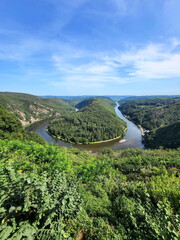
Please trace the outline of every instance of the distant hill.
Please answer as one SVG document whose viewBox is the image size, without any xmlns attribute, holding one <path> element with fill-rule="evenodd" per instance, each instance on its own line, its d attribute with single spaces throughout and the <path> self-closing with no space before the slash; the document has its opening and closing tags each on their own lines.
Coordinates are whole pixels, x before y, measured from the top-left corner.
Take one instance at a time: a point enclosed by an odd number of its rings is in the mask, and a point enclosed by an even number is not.
<svg viewBox="0 0 180 240">
<path fill-rule="evenodd" d="M 126 123 L 117 117 L 114 111 L 114 107 L 115 103 L 112 100 L 103 98 L 104 99 L 96 98 L 89 98 L 77 104 L 76 107 L 80 110 L 72 114 L 60 117 L 52 121 L 48 127 L 48 132 L 53 136 L 68 142 L 75 143 L 81 143 L 85 144 L 93 142 L 102 141 L 112 139 L 123 136 L 125 132 L 126 128 Z"/>
<path fill-rule="evenodd" d="M 75 105 L 77 106 L 74 106 L 78 109 L 80 109 L 89 105 L 96 99 L 94 98 L 89 98 L 87 99 L 86 99 L 82 101 Z"/>
<path fill-rule="evenodd" d="M 152 99 L 167 98 L 180 98 L 180 95 L 149 95 L 147 96 L 129 96 L 125 97 L 127 96 L 122 97 L 119 101 L 119 104 L 122 104 L 130 101 L 141 100 L 148 100 Z"/>
<path fill-rule="evenodd" d="M 100 100 L 104 100 L 105 101 L 100 101 L 99 102 L 98 99 L 98 98 L 97 98 L 93 97 L 92 98 L 88 98 L 82 101 L 75 105 L 76 108 L 79 109 L 83 108 L 87 106 L 96 102 L 98 102 L 98 104 L 102 105 L 103 103 L 103 107 L 107 108 L 108 110 L 112 110 L 112 108 L 110 108 L 111 105 L 113 108 L 113 112 L 114 112 L 114 108 L 116 105 L 114 101 L 113 101 L 109 98 L 105 97 L 99 98 L 99 99 L 102 99 Z"/>
<path fill-rule="evenodd" d="M 118 100 L 122 102 L 121 103 L 134 100 L 144 100 L 148 99 L 163 98 L 175 98 L 180 97 L 180 95 L 154 95 L 142 96 L 124 95 L 104 95 L 100 96 L 94 95 L 90 95 L 72 96 L 58 96 L 46 95 L 41 97 L 48 98 L 58 98 L 68 100 L 77 100 L 82 101 L 88 98 L 109 98 L 114 100 Z"/>
<path fill-rule="evenodd" d="M 75 111 L 75 109 L 68 104 L 68 103 L 61 99 L 57 98 L 50 98 L 52 99 L 39 97 L 33 95 L 21 93 L 0 92 L 0 103 L 16 115 L 23 125 L 27 125 L 36 121 L 40 120 L 54 116 L 58 116 L 65 113 Z"/>
<path fill-rule="evenodd" d="M 137 124 L 142 126 L 144 128 L 151 131 L 146 133 L 144 137 L 145 147 L 156 148 L 160 146 L 167 148 L 175 148 L 180 147 L 179 139 L 180 135 L 179 120 L 180 122 L 180 98 L 160 98 L 158 99 L 138 100 L 134 101 L 130 101 L 120 105 L 120 110 L 133 121 Z"/>
</svg>

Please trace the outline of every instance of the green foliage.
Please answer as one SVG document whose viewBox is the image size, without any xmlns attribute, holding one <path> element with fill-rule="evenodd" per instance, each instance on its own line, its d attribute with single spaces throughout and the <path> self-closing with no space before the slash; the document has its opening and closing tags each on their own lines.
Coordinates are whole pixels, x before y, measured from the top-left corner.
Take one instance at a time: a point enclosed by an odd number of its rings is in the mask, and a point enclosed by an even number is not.
<svg viewBox="0 0 180 240">
<path fill-rule="evenodd" d="M 75 143 L 80 143 L 87 144 L 93 142 L 106 140 L 121 137 L 125 134 L 126 124 L 120 119 L 116 116 L 114 112 L 113 103 L 109 100 L 92 98 L 85 100 L 77 105 L 80 109 L 79 111 L 74 113 L 74 114 L 63 116 L 59 118 L 52 121 L 48 127 L 48 131 L 50 135 L 68 142 Z"/>
<path fill-rule="evenodd" d="M 22 126 L 21 122 L 18 120 L 16 116 L 15 116 L 4 108 L 4 106 L 0 105 L 0 138 L 3 139 L 7 138 L 11 135 L 10 134 L 16 133 L 17 135 L 21 133 L 23 129 Z"/>
<path fill-rule="evenodd" d="M 95 99 L 96 101 L 96 98 L 90 98 L 86 99 L 78 103 L 77 103 L 75 107 L 78 109 L 84 108 L 85 107 L 91 104 L 91 102 L 92 104 Z"/>
<path fill-rule="evenodd" d="M 71 179 L 69 179 L 64 175 L 56 172 L 51 176 L 45 172 L 40 175 L 32 172 L 29 174 L 18 174 L 10 167 L 1 170 L 0 181 L 0 201 L 1 209 L 0 220 L 1 224 L 0 229 L 0 235 L 1 239 L 66 239 L 70 239 L 71 234 L 67 230 L 68 221 L 72 219 L 74 221 L 80 209 L 80 204 L 81 202 L 80 197 L 77 191 L 77 182 Z"/>
<path fill-rule="evenodd" d="M 142 125 L 145 129 L 149 129 L 150 130 L 168 125 L 177 122 L 180 118 L 180 111 L 179 106 L 180 102 L 180 98 L 174 99 L 165 98 L 159 99 L 152 99 L 146 100 L 132 101 L 125 103 L 120 106 L 121 111 L 126 115 L 130 117 L 135 123 Z"/>
<path fill-rule="evenodd" d="M 178 240 L 179 218 L 179 201 L 180 197 L 179 184 L 180 149 L 174 150 L 171 149 L 167 150 L 160 149 L 154 150 L 127 149 L 122 151 L 116 152 L 106 150 L 101 153 L 96 154 L 92 154 L 72 148 L 66 148 L 48 145 L 42 145 L 32 141 L 22 141 L 18 140 L 10 141 L 0 139 L 0 239 L 34 239 L 60 239 L 64 240 L 83 239 L 90 240 L 94 239 L 101 240 L 107 240 L 111 239 L 116 240 L 134 239 L 145 240 Z"/>
<path fill-rule="evenodd" d="M 145 185 L 141 183 L 130 183 L 125 186 L 121 185 L 114 196 L 113 207 L 114 220 L 120 229 L 123 229 L 124 235 L 129 239 L 151 240 L 164 239 L 178 239 L 178 233 L 177 235 L 178 227 L 178 218 L 174 215 L 169 203 L 167 202 L 163 203 L 159 202 L 155 205 L 151 198 L 151 197 Z M 122 239 L 126 239 L 125 237 Z"/>
<path fill-rule="evenodd" d="M 148 240 L 177 240 L 179 236 L 179 209 L 180 191 L 179 186 L 180 148 L 175 150 L 170 149 L 166 150 L 161 149 L 153 150 L 128 149 L 117 152 L 107 149 L 97 154 L 92 154 L 72 148 L 62 148 L 45 143 L 38 135 L 26 132 L 17 118 L 2 106 L 0 108 L 0 239 L 4 240 L 9 239 L 55 240 L 59 239 L 64 240 L 84 239 L 89 240 L 123 240 L 127 239 Z M 101 139 L 107 139 L 112 136 L 106 127 L 116 136 L 124 131 L 125 127 L 121 121 L 117 121 L 113 108 L 113 103 L 107 99 L 89 99 L 80 103 L 78 112 L 70 115 L 65 113 L 60 119 L 64 132 L 62 138 L 66 138 L 65 133 L 75 139 L 71 132 L 70 125 L 81 134 L 76 140 L 82 139 L 88 132 L 94 132 L 96 136 L 91 136 L 90 140 Z M 133 105 L 134 112 L 146 112 L 146 118 L 151 111 L 152 117 L 151 126 L 174 121 L 178 115 L 178 99 L 150 100 Z M 29 101 L 34 104 L 37 98 L 29 95 L 14 94 L 13 98 L 22 103 L 22 109 L 26 109 L 29 115 Z M 166 141 L 165 132 L 170 136 L 178 136 L 178 122 L 170 126 L 157 130 Z M 7 103 L 13 95 L 5 93 L 0 99 Z M 161 115 L 163 111 L 177 111 L 172 117 Z M 59 103 L 58 99 L 52 100 L 43 100 L 45 104 Z M 163 116 L 161 120 L 156 119 L 153 108 L 159 111 L 159 116 Z M 119 123 L 122 127 L 115 134 L 114 129 Z M 143 119 L 143 113 L 135 116 Z M 82 128 L 75 129 L 79 124 Z M 9 105 L 13 107 L 13 102 Z"/>
<path fill-rule="evenodd" d="M 155 176 L 151 177 L 149 185 L 149 189 L 156 202 L 165 202 L 168 200 L 172 205 L 174 209 L 178 212 L 179 208 L 180 200 L 180 178 L 178 177 L 174 174 L 170 175 L 166 172 L 159 176 Z M 179 202 L 178 200 L 179 198 Z"/>
<path fill-rule="evenodd" d="M 157 130 L 153 130 L 146 134 L 144 138 L 145 147 L 146 146 L 150 148 L 157 148 L 162 147 L 167 149 L 168 148 L 175 148 L 173 149 L 180 147 L 180 122 L 179 122 L 172 124 L 165 127 L 159 128 Z"/>
<path fill-rule="evenodd" d="M 50 145 L 46 145 L 44 146 L 40 144 L 33 142 L 34 141 L 28 142 L 22 142 L 18 140 L 14 141 L 1 141 L 0 139 L 0 145 L 1 153 L 0 151 L 1 160 L 0 164 L 4 164 L 2 165 L 5 166 L 10 163 L 14 168 L 24 172 L 25 171 L 37 170 L 39 174 L 40 173 L 47 170 L 53 173 L 56 169 L 67 172 L 70 172 L 74 169 L 70 169 L 72 168 L 72 161 L 67 157 L 66 153 L 66 149 L 62 149 L 61 151 L 56 147 Z"/>
<path fill-rule="evenodd" d="M 150 132 L 145 132 L 144 143 L 147 148 L 157 148 L 161 146 L 165 148 L 176 148 L 180 147 L 180 127 L 179 123 L 180 119 L 180 98 L 159 98 L 155 99 L 142 100 L 134 101 L 130 101 L 123 104 L 119 107 L 123 113 L 129 117 L 133 121 L 137 124 L 142 125 L 143 128 L 150 130 Z"/>
<path fill-rule="evenodd" d="M 0 105 L 0 139 L 6 139 L 11 140 L 15 139 L 26 140 L 31 140 L 37 142 L 41 144 L 45 144 L 45 142 L 42 137 L 40 137 L 37 133 L 31 132 L 25 132 L 27 131 L 23 128 L 21 123 L 19 119 L 13 114 L 6 109 L 5 108 L 3 105 Z"/>
</svg>

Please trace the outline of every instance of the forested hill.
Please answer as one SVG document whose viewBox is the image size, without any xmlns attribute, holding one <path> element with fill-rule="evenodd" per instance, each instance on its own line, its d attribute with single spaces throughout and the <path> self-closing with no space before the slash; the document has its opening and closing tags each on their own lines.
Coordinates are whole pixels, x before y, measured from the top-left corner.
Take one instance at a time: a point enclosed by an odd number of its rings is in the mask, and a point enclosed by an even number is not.
<svg viewBox="0 0 180 240">
<path fill-rule="evenodd" d="M 82 101 L 75 105 L 77 106 L 74 106 L 78 109 L 79 109 L 83 108 L 91 104 L 92 104 L 98 103 L 99 107 L 100 105 L 108 110 L 113 112 L 114 114 L 114 108 L 116 105 L 114 101 L 113 101 L 109 98 L 101 97 L 103 98 L 96 98 L 92 97 L 94 98 L 88 98 Z M 105 101 L 100 101 L 103 100 Z"/>
<path fill-rule="evenodd" d="M 6 108 L 16 115 L 23 125 L 26 125 L 34 122 L 40 120 L 54 116 L 58 116 L 65 113 L 74 111 L 76 110 L 63 100 L 58 98 L 44 98 L 28 94 L 20 93 L 0 92 L 0 104 L 4 105 Z"/>
<path fill-rule="evenodd" d="M 78 109 L 80 109 L 89 105 L 96 99 L 94 98 L 88 98 L 84 100 L 79 102 L 80 103 L 77 103 L 75 107 Z"/>
<path fill-rule="evenodd" d="M 81 143 L 85 144 L 93 142 L 102 141 L 112 139 L 123 136 L 125 132 L 126 128 L 126 123 L 117 117 L 114 110 L 114 103 L 111 99 L 90 98 L 85 100 L 77 105 L 79 111 L 62 117 L 58 117 L 57 119 L 51 121 L 50 125 L 48 127 L 48 131 L 50 135 L 68 142 L 75 143 Z"/>
<path fill-rule="evenodd" d="M 145 134 L 144 139 L 146 147 L 157 148 L 161 146 L 171 148 L 175 148 L 180 147 L 179 143 L 180 129 L 180 98 L 160 98 L 158 99 L 154 99 L 134 101 L 130 101 L 123 104 L 119 107 L 123 113 L 129 117 L 133 121 L 137 124 L 141 125 L 144 129 L 151 130 Z"/>
<path fill-rule="evenodd" d="M 156 128 L 163 127 L 167 125 L 172 124 L 180 120 L 180 98 L 171 99 L 167 98 L 160 98 L 158 99 L 141 100 L 137 101 L 130 101 L 121 105 L 119 107 L 123 113 L 124 114 L 128 116 L 136 123 L 141 125 L 145 128 L 150 130 Z"/>
<path fill-rule="evenodd" d="M 162 146 L 163 147 L 166 149 L 169 148 L 173 148 L 175 149 L 180 147 L 180 121 L 175 123 L 164 127 L 153 130 L 146 134 L 144 137 L 145 146 L 146 146 L 149 148 L 158 148 Z"/>
</svg>

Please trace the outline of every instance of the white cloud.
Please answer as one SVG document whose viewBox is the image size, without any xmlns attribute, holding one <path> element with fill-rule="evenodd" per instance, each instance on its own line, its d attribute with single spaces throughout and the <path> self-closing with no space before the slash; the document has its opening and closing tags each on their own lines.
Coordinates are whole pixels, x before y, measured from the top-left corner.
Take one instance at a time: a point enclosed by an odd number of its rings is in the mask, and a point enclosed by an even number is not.
<svg viewBox="0 0 180 240">
<path fill-rule="evenodd" d="M 104 53 L 100 53 L 92 54 L 86 51 L 83 56 L 83 51 L 80 56 L 75 57 L 70 55 L 53 56 L 53 60 L 57 70 L 59 73 L 63 73 L 63 81 L 67 81 L 69 85 L 69 83 L 77 82 L 82 83 L 94 84 L 95 83 L 100 86 L 107 83 L 122 84 L 133 82 L 145 81 L 153 79 L 160 79 L 164 78 L 168 79 L 179 78 L 180 76 L 180 54 L 174 52 L 175 48 L 180 45 L 180 43 L 177 39 L 173 39 L 166 44 L 154 44 L 150 43 L 143 47 L 139 48 L 132 47 L 132 48 L 125 52 Z"/>
<path fill-rule="evenodd" d="M 179 41 L 174 41 L 174 40 L 168 45 L 164 44 L 164 45 L 160 44 L 154 45 L 156 44 L 150 44 L 145 47 L 145 48 L 138 50 L 132 54 L 123 55 L 121 61 L 125 60 L 127 66 L 128 62 L 132 67 L 132 72 L 129 74 L 132 76 L 136 76 L 141 79 L 143 78 L 146 79 L 173 78 L 175 77 L 178 78 L 180 77 L 180 54 L 176 53 L 172 50 L 180 44 Z"/>
<path fill-rule="evenodd" d="M 113 84 L 126 84 L 126 83 L 166 78 L 167 79 L 180 78 L 180 53 L 178 50 L 180 46 L 180 42 L 179 39 L 173 38 L 165 43 L 150 43 L 144 46 L 132 46 L 126 51 L 118 51 L 117 49 L 113 52 L 103 51 L 105 52 L 92 52 L 87 49 L 78 48 L 63 42 L 53 40 L 49 41 L 25 36 L 16 43 L 8 44 L 2 42 L 0 45 L 0 59 L 14 61 L 20 64 L 23 75 L 27 74 L 28 78 L 36 76 L 41 80 L 41 77 L 52 85 L 64 84 L 70 87 L 70 85 L 75 83 L 79 86 L 99 88 L 107 85 L 108 83 Z"/>
<path fill-rule="evenodd" d="M 135 72 L 134 70 L 134 75 L 135 75 L 142 78 L 150 79 L 155 78 L 155 79 L 164 78 L 180 78 L 180 54 L 179 54 L 171 56 L 170 54 L 167 58 L 167 59 L 160 61 L 144 61 L 139 63 Z"/>
<path fill-rule="evenodd" d="M 124 75 L 125 78 L 130 77 L 135 79 L 133 80 L 139 80 L 156 79 L 163 78 L 170 79 L 175 77 L 178 78 L 180 77 L 180 55 L 178 52 L 174 51 L 177 46 L 180 46 L 180 42 L 176 39 L 172 39 L 168 44 L 153 44 L 151 43 L 142 48 L 137 49 L 133 48 L 126 52 L 122 53 L 117 53 L 113 55 L 115 56 L 106 57 L 106 63 L 114 68 L 115 71 L 118 67 L 121 76 L 121 70 L 122 68 L 126 69 L 126 73 L 128 73 Z"/>
</svg>

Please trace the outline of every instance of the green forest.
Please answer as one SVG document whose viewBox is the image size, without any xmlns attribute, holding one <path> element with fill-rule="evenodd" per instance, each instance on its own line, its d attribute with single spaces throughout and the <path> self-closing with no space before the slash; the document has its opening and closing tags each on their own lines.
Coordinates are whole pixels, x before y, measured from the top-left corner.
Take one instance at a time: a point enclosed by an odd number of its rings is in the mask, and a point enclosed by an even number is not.
<svg viewBox="0 0 180 240">
<path fill-rule="evenodd" d="M 145 132 L 144 141 L 146 148 L 157 148 L 161 147 L 168 148 L 176 148 L 180 146 L 180 98 L 157 98 L 155 99 L 139 100 L 126 102 L 120 105 L 119 109 L 121 110 L 123 114 L 127 116 L 127 117 L 138 125 L 140 125 L 145 129 L 150 131 Z"/>
<path fill-rule="evenodd" d="M 63 140 L 67 142 L 79 144 L 87 144 L 93 142 L 102 141 L 112 139 L 119 137 L 119 138 L 124 136 L 126 129 L 126 123 L 116 116 L 114 109 L 115 104 L 112 100 L 108 99 L 91 98 L 83 101 L 77 104 L 76 106 L 79 110 L 71 114 L 67 114 L 59 117 L 51 121 L 48 127 L 48 133 L 54 137 Z"/>
<path fill-rule="evenodd" d="M 180 219 L 179 215 L 180 189 L 179 178 L 180 160 L 180 148 L 174 149 L 161 149 L 151 150 L 129 149 L 118 151 L 106 149 L 98 153 L 91 154 L 86 151 L 81 151 L 74 148 L 57 147 L 47 143 L 38 135 L 34 133 L 27 133 L 18 118 L 3 106 L 0 106 L 0 240 L 8 240 L 89 240 L 178 240 L 180 236 Z M 87 111 L 88 105 L 84 102 L 78 112 Z M 103 102 L 104 108 L 109 108 L 109 104 Z"/>
</svg>

